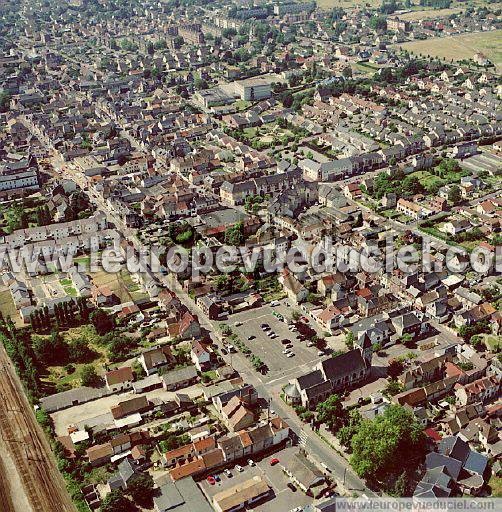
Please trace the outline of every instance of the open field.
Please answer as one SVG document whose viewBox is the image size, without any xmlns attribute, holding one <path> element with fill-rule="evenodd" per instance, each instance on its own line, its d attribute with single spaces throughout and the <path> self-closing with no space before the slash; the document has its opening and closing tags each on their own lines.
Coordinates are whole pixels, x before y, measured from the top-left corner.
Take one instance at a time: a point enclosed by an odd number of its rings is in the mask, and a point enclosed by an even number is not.
<svg viewBox="0 0 502 512">
<path fill-rule="evenodd" d="M 447 16 L 456 12 L 465 11 L 468 6 L 485 6 L 492 10 L 500 9 L 502 2 L 496 2 L 488 5 L 484 0 L 470 0 L 468 4 L 461 1 L 452 1 L 450 8 L 444 9 L 437 9 L 420 6 L 418 1 L 412 0 L 413 4 L 409 9 L 407 8 L 404 10 L 412 10 L 413 12 L 400 15 L 398 17 L 409 20 L 416 20 L 432 18 L 437 18 L 441 16 Z M 382 4 L 381 0 L 316 0 L 319 7 L 323 9 L 330 9 L 338 7 L 346 8 L 352 8 L 364 6 L 378 7 Z"/>
<path fill-rule="evenodd" d="M 400 15 L 399 17 L 404 20 L 411 21 L 417 21 L 425 19 L 433 19 L 450 15 L 465 11 L 465 7 L 453 7 L 455 8 L 436 9 L 418 10 Z"/>
<path fill-rule="evenodd" d="M 12 295 L 8 289 L 4 289 L 3 291 L 0 291 L 0 311 L 4 318 L 10 317 L 18 327 L 23 325 L 21 318 L 18 313 L 14 303 L 12 299 Z"/>
<path fill-rule="evenodd" d="M 417 41 L 407 42 L 396 46 L 417 54 L 427 55 L 426 56 L 443 58 L 447 60 L 456 60 L 471 59 L 476 53 L 481 52 L 496 65 L 499 70 L 502 66 L 502 30 L 496 30 L 494 31 L 465 34 L 448 37 L 443 37 Z"/>
<path fill-rule="evenodd" d="M 133 281 L 130 273 L 125 269 L 118 273 L 108 273 L 104 271 L 100 271 L 91 275 L 93 283 L 98 286 L 108 286 L 113 293 L 119 298 L 121 302 L 125 302 L 137 300 L 149 297 L 146 293 L 142 291 L 139 285 Z"/>
</svg>

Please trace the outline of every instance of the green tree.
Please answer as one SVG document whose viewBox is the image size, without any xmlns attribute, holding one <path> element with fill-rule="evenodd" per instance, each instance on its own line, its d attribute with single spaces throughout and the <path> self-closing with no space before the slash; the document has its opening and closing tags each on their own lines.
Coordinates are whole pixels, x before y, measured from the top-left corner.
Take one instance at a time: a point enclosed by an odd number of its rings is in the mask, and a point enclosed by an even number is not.
<svg viewBox="0 0 502 512">
<path fill-rule="evenodd" d="M 402 372 L 404 368 L 403 362 L 396 359 L 392 359 L 389 363 L 387 370 L 387 375 L 392 379 L 397 379 L 397 378 Z"/>
<path fill-rule="evenodd" d="M 133 500 L 136 503 L 143 508 L 152 508 L 153 500 L 152 501 L 154 490 L 154 482 L 152 477 L 147 473 L 140 473 L 133 477 L 127 484 L 127 493 Z"/>
<path fill-rule="evenodd" d="M 99 308 L 92 312 L 90 316 L 90 320 L 94 326 L 96 330 L 99 335 L 103 335 L 113 330 L 114 324 L 112 319 L 107 312 Z"/>
<path fill-rule="evenodd" d="M 86 365 L 81 369 L 80 376 L 82 386 L 97 387 L 100 381 L 100 379 L 96 372 L 94 366 L 90 365 Z"/>
<path fill-rule="evenodd" d="M 238 222 L 233 226 L 228 228 L 225 232 L 224 241 L 225 239 L 225 244 L 233 246 L 240 246 L 244 241 L 244 227 L 242 222 Z"/>
<path fill-rule="evenodd" d="M 453 185 L 450 189 L 448 193 L 448 199 L 451 203 L 455 204 L 458 204 L 462 199 L 462 195 L 460 187 L 457 185 Z"/>
<path fill-rule="evenodd" d="M 354 348 L 355 335 L 354 334 L 352 331 L 350 331 L 346 334 L 345 339 L 345 343 L 347 347 L 347 348 L 352 349 Z"/>
<path fill-rule="evenodd" d="M 92 361 L 96 355 L 95 351 L 90 348 L 86 339 L 82 338 L 78 338 L 71 341 L 68 345 L 68 359 L 73 363 L 84 363 Z"/>
<path fill-rule="evenodd" d="M 119 489 L 115 489 L 108 494 L 106 496 L 103 500 L 101 505 L 99 509 L 102 512 L 137 512 L 137 507 L 124 495 L 123 491 Z"/>
<path fill-rule="evenodd" d="M 348 418 L 345 425 L 338 430 L 337 437 L 341 443 L 351 451 L 351 441 L 354 435 L 356 434 L 362 419 L 361 415 L 357 409 L 353 409 L 348 413 Z"/>
<path fill-rule="evenodd" d="M 40 361 L 44 366 L 48 366 L 65 363 L 67 358 L 67 346 L 61 336 L 56 332 L 52 332 L 50 336 L 34 336 L 32 340 L 33 351 L 38 361 Z"/>
<path fill-rule="evenodd" d="M 348 415 L 347 411 L 343 407 L 342 401 L 340 396 L 336 394 L 332 394 L 327 400 L 318 404 L 316 410 L 318 420 L 326 425 L 331 431 L 336 432 L 344 425 L 347 419 Z"/>
<path fill-rule="evenodd" d="M 361 478 L 384 481 L 389 475 L 402 473 L 403 467 L 416 465 L 424 454 L 425 444 L 422 426 L 415 419 L 413 413 L 400 406 L 392 405 L 381 416 L 377 416 L 374 420 L 362 420 L 351 442 L 352 454 L 350 461 L 352 467 Z"/>
</svg>

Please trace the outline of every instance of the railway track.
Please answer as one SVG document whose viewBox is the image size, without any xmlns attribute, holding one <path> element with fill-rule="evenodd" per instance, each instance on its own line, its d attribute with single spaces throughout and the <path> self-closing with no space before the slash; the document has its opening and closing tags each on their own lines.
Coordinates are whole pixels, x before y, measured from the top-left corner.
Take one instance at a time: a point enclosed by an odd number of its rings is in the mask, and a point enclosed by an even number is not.
<svg viewBox="0 0 502 512">
<path fill-rule="evenodd" d="M 36 419 L 12 364 L 2 344 L 0 342 L 0 435 L 4 444 L 7 448 L 16 468 L 33 512 L 77 512 L 67 492 L 63 479 L 56 466 L 54 457 L 48 442 Z M 7 474 L 4 467 L 0 466 L 0 509 L 4 512 L 15 512 L 16 508 L 13 502 Z"/>
</svg>

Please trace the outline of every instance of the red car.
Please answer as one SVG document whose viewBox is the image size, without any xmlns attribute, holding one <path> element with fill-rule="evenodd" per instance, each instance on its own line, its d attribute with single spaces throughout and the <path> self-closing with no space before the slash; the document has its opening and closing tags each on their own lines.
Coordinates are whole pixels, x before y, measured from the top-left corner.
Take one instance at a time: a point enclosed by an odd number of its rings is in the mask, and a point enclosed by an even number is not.
<svg viewBox="0 0 502 512">
<path fill-rule="evenodd" d="M 208 476 L 207 478 L 207 482 L 211 485 L 215 485 L 216 481 L 216 479 L 212 476 Z"/>
<path fill-rule="evenodd" d="M 280 462 L 279 459 L 275 458 L 272 458 L 270 461 L 270 466 L 273 466 L 279 463 Z"/>
</svg>

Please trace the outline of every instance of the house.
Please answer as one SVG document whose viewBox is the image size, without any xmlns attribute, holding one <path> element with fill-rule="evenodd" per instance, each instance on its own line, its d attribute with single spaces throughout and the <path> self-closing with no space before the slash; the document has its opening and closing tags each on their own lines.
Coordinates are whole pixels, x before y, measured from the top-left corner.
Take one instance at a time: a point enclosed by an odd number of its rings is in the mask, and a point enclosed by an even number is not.
<svg viewBox="0 0 502 512">
<path fill-rule="evenodd" d="M 398 378 L 398 380 L 406 391 L 407 390 L 421 386 L 425 384 L 439 380 L 444 376 L 448 359 L 448 355 L 442 355 L 437 357 L 433 357 L 425 361 L 421 361 L 416 363 L 412 366 L 404 371 Z"/>
<path fill-rule="evenodd" d="M 244 386 L 221 393 L 213 396 L 212 401 L 217 411 L 221 414 L 224 406 L 234 397 L 237 396 L 242 402 L 248 406 L 251 406 L 257 403 L 258 399 L 258 394 L 256 390 L 252 385 L 246 384 Z"/>
<path fill-rule="evenodd" d="M 472 228 L 471 223 L 466 219 L 460 219 L 456 220 L 452 220 L 443 224 L 439 229 L 441 231 L 452 236 L 455 236 L 459 234 L 467 231 Z"/>
<path fill-rule="evenodd" d="M 140 413 L 148 409 L 150 405 L 146 396 L 140 396 L 127 400 L 119 402 L 115 407 L 111 407 L 111 411 L 112 415 L 115 420 L 123 418 L 136 413 Z"/>
<path fill-rule="evenodd" d="M 287 272 L 287 274 L 281 278 L 282 280 L 283 287 L 288 296 L 294 303 L 298 304 L 306 300 L 308 295 L 308 291 L 292 273 Z"/>
<path fill-rule="evenodd" d="M 158 372 L 160 370 L 164 370 L 174 363 L 175 359 L 169 346 L 165 345 L 160 347 L 155 347 L 142 352 L 138 359 L 148 376 Z"/>
<path fill-rule="evenodd" d="M 108 487 L 110 491 L 112 491 L 119 488 L 124 490 L 128 488 L 128 484 L 136 475 L 136 469 L 128 458 L 125 458 L 118 466 L 117 471 L 108 481 Z"/>
<path fill-rule="evenodd" d="M 462 406 L 477 402 L 487 402 L 499 396 L 500 384 L 500 379 L 493 377 L 484 377 L 465 385 L 457 385 L 455 391 L 457 402 Z"/>
<path fill-rule="evenodd" d="M 345 324 L 347 320 L 343 313 L 333 303 L 319 314 L 316 318 L 317 322 L 328 332 L 333 333 L 337 329 Z"/>
<path fill-rule="evenodd" d="M 325 477 L 323 474 L 306 456 L 299 452 L 295 454 L 287 463 L 282 466 L 284 471 L 289 477 L 302 491 L 310 496 L 316 497 L 320 496 L 322 491 L 324 491 Z"/>
<path fill-rule="evenodd" d="M 362 192 L 358 183 L 349 183 L 343 187 L 343 193 L 348 199 L 355 200 L 360 199 L 362 196 Z"/>
<path fill-rule="evenodd" d="M 221 305 L 217 301 L 215 296 L 209 295 L 203 295 L 196 298 L 197 304 L 207 317 L 211 320 L 218 319 L 221 312 Z"/>
<path fill-rule="evenodd" d="M 414 497 L 427 498 L 449 497 L 453 492 L 458 491 L 464 494 L 477 495 L 483 486 L 488 476 L 488 459 L 483 455 L 470 449 L 466 441 L 457 436 L 450 436 L 442 439 L 438 444 L 438 452 L 431 452 L 426 457 L 425 465 L 426 471 L 422 479 L 415 488 Z"/>
<path fill-rule="evenodd" d="M 91 466 L 96 467 L 102 466 L 110 461 L 113 454 L 112 446 L 108 443 L 104 443 L 104 444 L 92 446 L 86 450 L 86 456 Z"/>
<path fill-rule="evenodd" d="M 397 202 L 396 210 L 403 213 L 414 220 L 419 220 L 426 217 L 430 216 L 433 212 L 428 208 L 424 206 L 411 201 L 400 198 Z"/>
<path fill-rule="evenodd" d="M 253 412 L 242 402 L 238 396 L 234 396 L 230 400 L 222 409 L 222 416 L 226 426 L 231 432 L 235 432 L 246 429 L 252 425 L 255 420 Z"/>
<path fill-rule="evenodd" d="M 250 507 L 256 502 L 268 496 L 271 492 L 271 488 L 262 476 L 257 475 L 252 478 L 215 494 L 212 498 L 212 503 L 216 512 L 233 512 Z"/>
<path fill-rule="evenodd" d="M 186 478 L 175 481 L 165 477 L 161 477 L 155 481 L 158 487 L 158 491 L 153 499 L 154 507 L 154 512 L 214 512 L 211 506 L 206 500 L 201 490 L 192 478 Z"/>
<path fill-rule="evenodd" d="M 134 375 L 131 367 L 124 367 L 120 368 L 106 372 L 104 377 L 107 388 L 111 391 L 122 391 L 131 388 L 134 380 Z"/>
<path fill-rule="evenodd" d="M 214 357 L 214 353 L 208 347 L 208 346 L 196 340 L 193 340 L 191 346 L 191 359 L 198 371 L 203 372 L 209 370 L 212 366 L 213 361 Z"/>
<path fill-rule="evenodd" d="M 173 370 L 162 375 L 162 384 L 163 388 L 167 391 L 174 391 L 178 389 L 185 388 L 195 383 L 198 379 L 198 375 L 195 366 L 188 366 L 180 369 Z"/>
<path fill-rule="evenodd" d="M 397 316 L 391 319 L 394 328 L 397 336 L 401 338 L 405 335 L 409 335 L 413 338 L 418 336 L 423 333 L 427 332 L 429 330 L 429 326 L 427 322 L 424 322 L 417 317 L 415 313 L 411 312 L 401 315 Z"/>
</svg>

